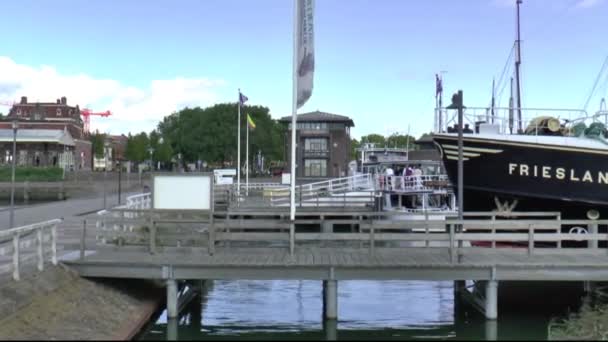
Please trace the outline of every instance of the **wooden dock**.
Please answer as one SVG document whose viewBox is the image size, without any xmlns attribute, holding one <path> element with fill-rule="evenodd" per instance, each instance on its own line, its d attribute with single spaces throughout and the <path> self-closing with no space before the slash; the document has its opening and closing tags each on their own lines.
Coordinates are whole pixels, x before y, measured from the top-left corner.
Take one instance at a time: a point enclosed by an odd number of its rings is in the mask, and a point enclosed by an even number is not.
<svg viewBox="0 0 608 342">
<path fill-rule="evenodd" d="M 114 210 L 100 221 L 98 239 L 106 243 L 93 246 L 81 246 L 80 258 L 63 262 L 87 277 L 166 279 L 168 292 L 176 287 L 175 282 L 185 280 L 230 279 L 249 279 L 253 280 L 284 279 L 321 280 L 324 285 L 326 318 L 337 318 L 337 282 L 343 280 L 451 280 L 459 282 L 466 280 L 480 281 L 485 284 L 484 311 L 488 319 L 497 319 L 497 289 L 499 281 L 608 281 L 608 250 L 599 247 L 599 243 L 608 241 L 608 221 L 561 220 L 559 213 L 467 213 L 465 220 L 438 219 L 391 221 L 392 213 L 363 211 L 301 212 L 292 223 L 283 211 L 267 212 L 221 212 L 206 217 L 190 213 L 168 216 L 159 211 Z M 564 232 L 564 227 L 586 228 L 587 234 Z M 500 242 L 519 242 L 518 247 L 500 248 Z M 484 248 L 471 242 L 486 241 Z M 574 241 L 578 246 L 570 248 L 567 244 Z M 168 293 L 168 298 L 176 295 Z"/>
</svg>

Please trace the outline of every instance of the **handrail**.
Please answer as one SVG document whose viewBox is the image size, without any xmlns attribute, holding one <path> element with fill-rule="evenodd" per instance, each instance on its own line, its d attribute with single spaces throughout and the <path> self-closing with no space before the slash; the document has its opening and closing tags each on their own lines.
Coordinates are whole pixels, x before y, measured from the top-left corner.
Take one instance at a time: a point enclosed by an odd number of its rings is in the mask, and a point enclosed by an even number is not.
<svg viewBox="0 0 608 342">
<path fill-rule="evenodd" d="M 0 239 L 7 237 L 12 237 L 12 276 L 15 281 L 20 281 L 21 248 L 25 248 L 31 245 L 30 240 L 27 239 L 29 233 L 36 232 L 37 264 L 37 269 L 42 272 L 44 268 L 44 249 L 43 245 L 45 241 L 44 236 L 45 231 L 50 229 L 51 233 L 50 239 L 51 255 L 51 261 L 53 265 L 57 265 L 57 226 L 64 220 L 60 219 L 55 219 L 0 231 Z M 0 255 L 5 255 L 7 250 L 6 248 L 0 248 Z M 25 237 L 24 241 L 21 237 Z"/>
<path fill-rule="evenodd" d="M 524 131 L 534 118 L 541 116 L 550 116 L 565 120 L 569 123 L 576 121 L 594 119 L 600 114 L 588 115 L 587 111 L 578 109 L 548 108 L 519 108 L 495 107 L 493 110 L 496 115 L 492 116 L 490 107 L 465 107 L 463 115 L 465 123 L 475 125 L 478 122 L 493 123 L 499 125 L 499 134 L 516 134 L 520 126 Z M 445 132 L 451 125 L 456 123 L 457 119 L 456 110 L 449 116 L 447 108 L 444 107 L 435 109 L 444 119 L 442 121 L 442 127 L 439 127 L 439 132 Z M 514 114 L 519 110 L 523 111 L 525 116 L 520 121 Z M 544 127 L 537 124 L 536 125 L 535 135 L 538 135 L 539 128 Z M 470 129 L 476 128 L 474 126 Z M 527 114 L 533 112 L 533 114 Z"/>
</svg>

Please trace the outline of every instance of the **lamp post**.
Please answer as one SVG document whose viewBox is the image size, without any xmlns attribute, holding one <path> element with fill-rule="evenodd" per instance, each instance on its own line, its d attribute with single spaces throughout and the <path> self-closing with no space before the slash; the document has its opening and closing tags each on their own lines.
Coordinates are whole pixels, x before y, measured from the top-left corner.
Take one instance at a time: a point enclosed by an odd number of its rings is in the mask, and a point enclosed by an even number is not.
<svg viewBox="0 0 608 342">
<path fill-rule="evenodd" d="M 178 154 L 178 170 L 176 171 L 181 172 L 181 158 L 182 156 L 180 151 Z"/>
<path fill-rule="evenodd" d="M 14 228 L 14 201 L 15 185 L 15 181 L 16 149 L 16 138 L 18 127 L 18 123 L 17 119 L 12 121 L 13 137 L 13 150 L 11 160 L 12 158 L 12 165 L 11 186 L 10 209 L 10 219 L 9 228 Z"/>
<path fill-rule="evenodd" d="M 459 92 L 452 96 L 452 104 L 446 108 L 449 109 L 458 109 L 458 177 L 457 181 L 458 193 L 458 212 L 459 220 L 463 220 L 463 110 L 465 107 L 463 103 L 463 94 L 462 90 L 457 91 Z"/>
<path fill-rule="evenodd" d="M 118 158 L 118 198 L 118 206 L 120 206 L 121 202 L 121 184 L 122 166 L 122 162 L 121 164 L 122 159 L 120 158 Z"/>
<path fill-rule="evenodd" d="M 109 144 L 106 140 L 106 142 L 104 142 L 104 187 L 103 185 L 104 190 L 103 205 L 104 209 L 107 209 L 107 180 L 108 152 Z"/>
<path fill-rule="evenodd" d="M 153 157 L 154 148 L 150 147 L 149 149 L 148 147 L 148 151 L 150 154 L 150 163 L 151 171 L 153 171 L 154 170 Z"/>
</svg>

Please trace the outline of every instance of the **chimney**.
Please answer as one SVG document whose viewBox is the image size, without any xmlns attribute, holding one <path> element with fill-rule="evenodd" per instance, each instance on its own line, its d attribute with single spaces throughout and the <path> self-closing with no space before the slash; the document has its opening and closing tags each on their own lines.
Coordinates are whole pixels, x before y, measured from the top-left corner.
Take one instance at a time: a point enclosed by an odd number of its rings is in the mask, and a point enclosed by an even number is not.
<svg viewBox="0 0 608 342">
<path fill-rule="evenodd" d="M 57 99 L 56 102 L 58 104 L 60 104 L 60 99 Z"/>
<path fill-rule="evenodd" d="M 65 96 L 63 97 L 61 97 L 61 104 L 66 105 L 67 105 L 67 100 Z"/>
<path fill-rule="evenodd" d="M 22 96 L 21 98 L 21 102 L 19 103 L 23 104 L 27 104 L 27 98 L 26 96 Z"/>
</svg>

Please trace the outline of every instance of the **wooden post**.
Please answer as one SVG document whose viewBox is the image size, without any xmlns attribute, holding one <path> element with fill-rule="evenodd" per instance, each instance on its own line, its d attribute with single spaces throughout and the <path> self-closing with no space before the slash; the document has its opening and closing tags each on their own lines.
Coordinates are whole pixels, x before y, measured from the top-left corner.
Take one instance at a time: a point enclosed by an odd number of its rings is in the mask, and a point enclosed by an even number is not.
<svg viewBox="0 0 608 342">
<path fill-rule="evenodd" d="M 375 243 L 374 228 L 373 221 L 370 225 L 370 255 L 372 255 L 372 257 L 375 253 Z"/>
<path fill-rule="evenodd" d="M 150 254 L 155 254 L 156 252 L 156 224 L 155 220 L 151 220 L 150 231 L 150 239 L 149 244 L 150 250 Z"/>
<path fill-rule="evenodd" d="M 44 267 L 43 243 L 43 227 L 39 227 L 37 230 L 37 258 L 38 260 L 37 267 L 39 271 L 43 271 Z"/>
<path fill-rule="evenodd" d="M 84 260 L 85 254 L 86 245 L 85 247 L 86 232 L 86 220 L 83 220 L 83 228 L 81 236 L 80 251 L 80 260 Z"/>
<path fill-rule="evenodd" d="M 208 239 L 209 244 L 208 249 L 210 255 L 213 255 L 215 251 L 215 225 L 213 221 L 212 220 L 208 231 L 209 235 Z"/>
<path fill-rule="evenodd" d="M 529 225 L 528 228 L 529 232 L 528 233 L 528 255 L 531 256 L 533 255 L 534 249 L 534 227 L 531 225 Z"/>
<path fill-rule="evenodd" d="M 20 240 L 19 233 L 14 233 L 13 238 L 13 278 L 16 282 L 20 280 L 20 275 L 19 271 L 20 265 Z"/>
<path fill-rule="evenodd" d="M 51 248 L 52 254 L 51 259 L 52 263 L 54 266 L 58 265 L 57 254 L 57 225 L 59 224 L 53 224 L 51 228 Z"/>
<path fill-rule="evenodd" d="M 453 263 L 454 263 L 456 259 L 455 242 L 454 224 L 449 224 L 449 228 L 450 244 L 449 248 L 450 252 L 450 262 Z"/>
<path fill-rule="evenodd" d="M 597 234 L 598 232 L 598 224 L 594 222 L 589 224 L 588 225 L 588 229 L 590 234 Z M 591 239 L 593 240 L 588 240 L 588 248 L 593 249 L 597 249 L 598 247 L 598 240 L 595 238 Z"/>
<path fill-rule="evenodd" d="M 494 225 L 495 217 L 495 215 L 492 215 L 491 221 L 492 219 L 491 228 L 492 228 L 491 231 L 492 235 L 495 236 L 496 232 L 496 229 Z M 496 242 L 495 237 L 492 239 L 491 244 L 492 248 L 495 249 L 496 247 Z"/>
<path fill-rule="evenodd" d="M 290 256 L 293 256 L 295 251 L 295 220 L 293 221 L 291 221 L 290 228 L 290 240 L 289 242 Z"/>
<path fill-rule="evenodd" d="M 558 222 L 557 234 L 561 234 L 561 214 L 559 214 L 557 218 Z M 557 242 L 557 248 L 560 249 L 561 249 L 562 245 L 562 241 L 560 238 Z"/>
</svg>

